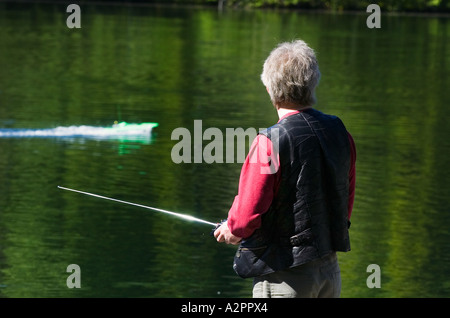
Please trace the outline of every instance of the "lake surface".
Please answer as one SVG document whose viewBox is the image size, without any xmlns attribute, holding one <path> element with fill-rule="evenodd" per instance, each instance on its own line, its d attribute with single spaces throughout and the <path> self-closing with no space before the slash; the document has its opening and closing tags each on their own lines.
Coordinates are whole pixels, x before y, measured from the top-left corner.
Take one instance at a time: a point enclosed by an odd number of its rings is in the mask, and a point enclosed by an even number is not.
<svg viewBox="0 0 450 318">
<path fill-rule="evenodd" d="M 85 125 L 107 127 L 115 121 L 160 123 L 148 140 L 47 137 L 0 138 L 0 297 L 251 297 L 252 281 L 238 278 L 231 267 L 235 247 L 218 244 L 209 235 L 210 225 L 187 222 L 164 214 L 57 189 L 58 185 L 191 215 L 214 222 L 225 218 L 236 193 L 241 165 L 238 159 L 230 163 L 174 163 L 170 154 L 177 141 L 171 139 L 172 132 L 181 126 L 194 133 L 194 120 L 202 120 L 202 128 L 265 128 L 276 122 L 277 117 L 259 77 L 264 59 L 278 42 L 301 38 L 316 50 L 322 73 L 316 109 L 340 116 L 355 139 L 358 154 L 356 196 L 350 232 L 352 252 L 339 255 L 343 282 L 342 297 L 450 297 L 450 127 L 449 122 L 450 22 L 448 17 L 403 16 L 382 14 L 382 29 L 367 29 L 366 14 L 333 14 L 281 11 L 227 11 L 220 13 L 214 8 L 185 8 L 82 5 L 81 29 L 66 28 L 66 6 L 30 4 L 16 5 L 0 3 L 0 129 L 35 129 Z M 81 288 L 67 288 L 69 264 L 77 264 L 81 271 Z M 380 265 L 381 288 L 367 288 L 369 264 Z"/>
</svg>

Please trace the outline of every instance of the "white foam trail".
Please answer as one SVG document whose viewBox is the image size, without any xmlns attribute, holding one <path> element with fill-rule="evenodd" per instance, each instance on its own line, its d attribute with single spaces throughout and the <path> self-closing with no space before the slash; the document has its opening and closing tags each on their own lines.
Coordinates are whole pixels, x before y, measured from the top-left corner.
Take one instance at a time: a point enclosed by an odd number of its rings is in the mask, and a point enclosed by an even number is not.
<svg viewBox="0 0 450 318">
<path fill-rule="evenodd" d="M 32 137 L 74 137 L 97 138 L 115 138 L 127 136 L 149 136 L 154 125 L 127 124 L 125 129 L 124 125 L 119 124 L 112 127 L 104 127 L 88 126 L 84 125 L 80 126 L 75 126 L 61 127 L 42 129 L 0 129 L 0 138 L 9 138 Z"/>
</svg>

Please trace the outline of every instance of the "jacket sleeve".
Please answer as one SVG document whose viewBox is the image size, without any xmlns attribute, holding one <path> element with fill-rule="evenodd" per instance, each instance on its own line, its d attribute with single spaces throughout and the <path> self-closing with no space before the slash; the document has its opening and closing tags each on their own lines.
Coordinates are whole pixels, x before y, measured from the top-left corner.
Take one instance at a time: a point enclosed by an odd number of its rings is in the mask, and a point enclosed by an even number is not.
<svg viewBox="0 0 450 318">
<path fill-rule="evenodd" d="M 251 145 L 250 150 L 242 167 L 239 182 L 238 195 L 236 196 L 228 214 L 228 226 L 233 235 L 244 238 L 251 236 L 254 231 L 261 226 L 261 216 L 268 210 L 277 191 L 279 184 L 280 177 L 279 160 L 278 154 L 274 152 L 270 139 L 263 135 L 258 135 Z"/>
</svg>

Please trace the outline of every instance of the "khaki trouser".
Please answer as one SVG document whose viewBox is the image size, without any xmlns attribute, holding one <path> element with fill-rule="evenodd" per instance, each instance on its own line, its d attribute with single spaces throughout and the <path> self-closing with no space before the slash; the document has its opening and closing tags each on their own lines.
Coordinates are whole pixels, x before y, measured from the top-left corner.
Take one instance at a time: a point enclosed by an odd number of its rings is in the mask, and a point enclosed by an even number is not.
<svg viewBox="0 0 450 318">
<path fill-rule="evenodd" d="M 299 266 L 285 270 L 272 273 L 254 278 L 253 293 L 253 298 L 313 298 L 320 297 L 339 298 L 341 289 L 341 282 L 340 271 L 336 253 L 332 253 L 323 257 Z"/>
</svg>

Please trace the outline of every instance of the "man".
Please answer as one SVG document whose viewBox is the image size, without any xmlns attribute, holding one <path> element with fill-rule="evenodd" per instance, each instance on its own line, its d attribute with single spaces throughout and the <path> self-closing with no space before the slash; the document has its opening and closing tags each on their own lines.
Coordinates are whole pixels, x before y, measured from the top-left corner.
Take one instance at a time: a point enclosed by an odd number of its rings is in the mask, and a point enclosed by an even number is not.
<svg viewBox="0 0 450 318">
<path fill-rule="evenodd" d="M 278 113 L 279 119 L 278 123 L 259 134 L 253 143 L 241 171 L 238 193 L 228 214 L 228 219 L 214 233 L 217 241 L 240 245 L 235 255 L 233 268 L 240 277 L 254 277 L 253 297 L 339 297 L 341 288 L 340 272 L 336 251 L 348 252 L 350 248 L 348 229 L 354 200 L 356 151 L 353 139 L 338 117 L 325 114 L 312 108 L 315 103 L 315 90 L 320 78 L 320 72 L 314 51 L 304 41 L 298 40 L 288 43 L 282 43 L 276 47 L 265 61 L 261 78 Z"/>
</svg>

